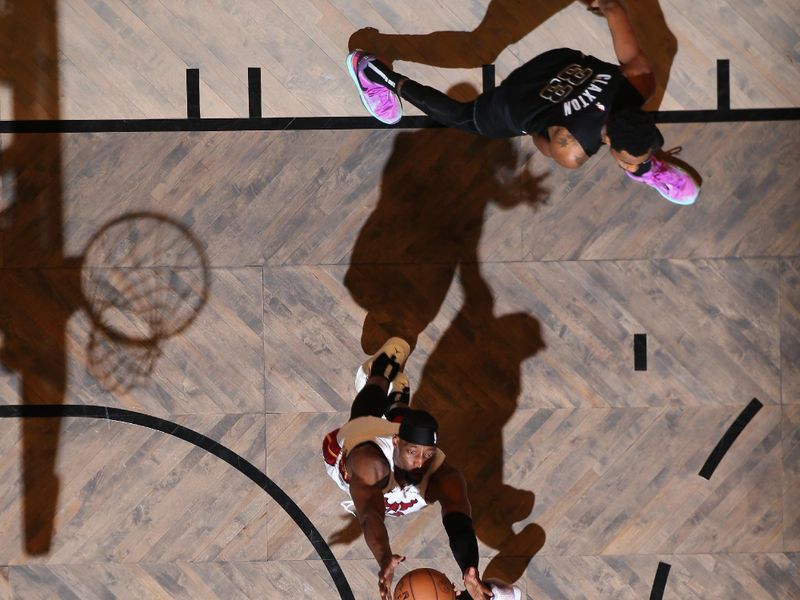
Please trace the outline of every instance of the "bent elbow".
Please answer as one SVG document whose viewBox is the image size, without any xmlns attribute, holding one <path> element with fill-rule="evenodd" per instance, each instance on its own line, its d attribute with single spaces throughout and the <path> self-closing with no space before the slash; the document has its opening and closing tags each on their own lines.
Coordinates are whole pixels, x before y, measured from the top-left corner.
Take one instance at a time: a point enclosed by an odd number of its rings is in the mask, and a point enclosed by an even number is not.
<svg viewBox="0 0 800 600">
<path fill-rule="evenodd" d="M 553 157 L 557 164 L 564 168 L 572 170 L 576 169 L 581 166 L 582 162 L 573 156 L 555 156 Z"/>
</svg>

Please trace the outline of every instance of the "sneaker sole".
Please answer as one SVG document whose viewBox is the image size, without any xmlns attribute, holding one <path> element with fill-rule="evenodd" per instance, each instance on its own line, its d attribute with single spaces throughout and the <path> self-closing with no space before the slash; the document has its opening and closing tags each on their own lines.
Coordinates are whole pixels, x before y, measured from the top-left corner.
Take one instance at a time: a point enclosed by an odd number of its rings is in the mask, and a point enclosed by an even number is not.
<svg viewBox="0 0 800 600">
<path fill-rule="evenodd" d="M 688 206 L 694 204 L 700 193 L 700 187 L 697 192 L 694 196 L 687 200 L 683 200 L 679 201 L 674 199 L 670 197 L 658 190 L 661 195 L 666 199 L 672 203 L 682 206 Z"/>
<path fill-rule="evenodd" d="M 386 352 L 388 356 L 401 354 L 402 358 L 398 361 L 400 365 L 399 371 L 403 370 L 406 361 L 410 352 L 410 345 L 404 339 L 397 337 L 392 337 L 387 340 L 378 351 L 374 354 L 358 368 L 355 378 L 355 385 L 356 393 L 360 392 L 366 384 L 371 366 L 373 360 L 382 353 Z"/>
<path fill-rule="evenodd" d="M 489 583 L 493 593 L 494 593 L 493 598 L 500 600 L 521 600 L 522 595 L 520 590 L 517 588 L 506 584 L 497 580 L 490 579 L 484 583 Z"/>
<path fill-rule="evenodd" d="M 346 62 L 347 70 L 356 87 L 361 102 L 364 107 L 371 116 L 381 122 L 388 125 L 393 125 L 399 122 L 403 115 L 402 103 L 400 103 L 400 110 L 397 120 L 389 121 L 381 118 L 371 109 L 366 100 L 363 93 L 360 82 L 352 64 L 353 62 L 352 57 L 360 50 L 356 50 L 347 55 Z"/>
<path fill-rule="evenodd" d="M 649 186 L 656 190 L 661 196 L 670 202 L 677 205 L 684 206 L 688 206 L 694 204 L 700 193 L 701 188 L 698 186 L 696 194 L 688 200 L 677 200 L 672 198 L 663 192 L 659 189 L 653 186 Z M 644 182 L 628 174 L 628 178 L 638 183 L 642 183 L 645 185 L 649 185 Z"/>
</svg>

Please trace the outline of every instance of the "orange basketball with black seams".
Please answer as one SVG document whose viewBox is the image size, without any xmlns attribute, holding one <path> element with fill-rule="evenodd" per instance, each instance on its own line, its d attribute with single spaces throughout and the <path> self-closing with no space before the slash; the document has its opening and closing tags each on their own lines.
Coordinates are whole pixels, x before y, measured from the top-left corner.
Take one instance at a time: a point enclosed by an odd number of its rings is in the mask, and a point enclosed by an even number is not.
<svg viewBox="0 0 800 600">
<path fill-rule="evenodd" d="M 443 573 L 429 568 L 419 568 L 409 572 L 398 581 L 394 593 L 394 600 L 456 600 L 454 585 Z"/>
</svg>

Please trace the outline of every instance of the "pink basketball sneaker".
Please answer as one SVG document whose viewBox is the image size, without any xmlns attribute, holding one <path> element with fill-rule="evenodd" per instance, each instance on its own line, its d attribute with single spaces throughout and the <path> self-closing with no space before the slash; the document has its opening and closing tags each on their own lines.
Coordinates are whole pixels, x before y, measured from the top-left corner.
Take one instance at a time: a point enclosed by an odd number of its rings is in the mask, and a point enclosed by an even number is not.
<svg viewBox="0 0 800 600">
<path fill-rule="evenodd" d="M 402 104 L 398 95 L 388 87 L 372 81 L 363 73 L 377 58 L 373 55 L 367 54 L 360 50 L 355 50 L 348 55 L 347 62 L 348 71 L 356 86 L 363 105 L 371 115 L 383 123 L 391 125 L 397 123 L 403 116 Z"/>
<path fill-rule="evenodd" d="M 636 181 L 642 182 L 655 189 L 665 198 L 671 202 L 681 205 L 690 205 L 694 203 L 699 194 L 700 188 L 693 178 L 685 171 L 676 165 L 651 157 L 651 170 L 641 176 L 636 176 L 626 171 L 627 176 Z"/>
</svg>

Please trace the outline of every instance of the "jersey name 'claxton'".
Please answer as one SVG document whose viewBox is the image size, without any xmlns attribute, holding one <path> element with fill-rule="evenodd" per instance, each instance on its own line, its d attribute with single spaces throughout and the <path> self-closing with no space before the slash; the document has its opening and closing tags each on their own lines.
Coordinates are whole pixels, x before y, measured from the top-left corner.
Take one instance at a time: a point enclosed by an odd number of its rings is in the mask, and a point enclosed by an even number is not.
<svg viewBox="0 0 800 600">
<path fill-rule="evenodd" d="M 600 93 L 604 89 L 599 86 L 606 86 L 612 78 L 612 75 L 600 73 L 595 76 L 588 87 L 576 98 L 567 100 L 562 103 L 562 107 L 564 112 L 564 116 L 570 116 L 573 112 L 577 112 L 594 104 L 597 98 L 596 94 Z M 602 106 L 598 107 L 602 110 L 606 108 Z"/>
</svg>

